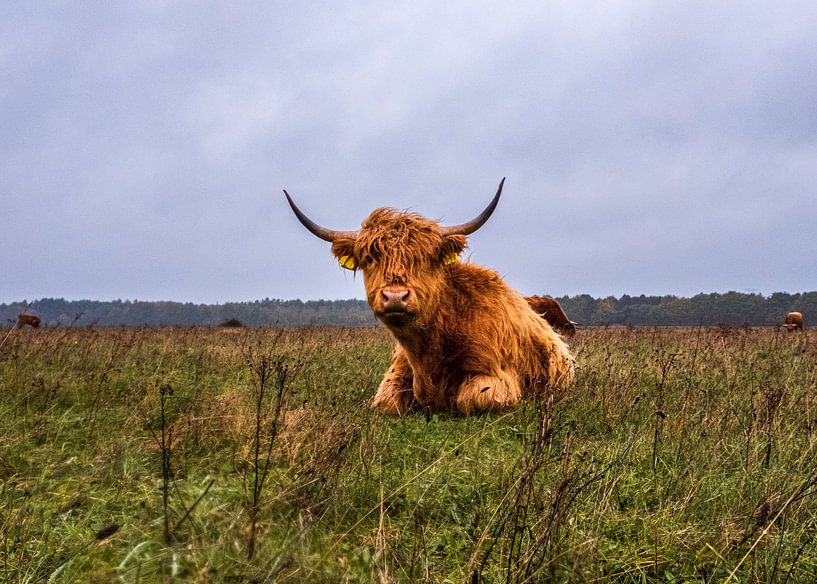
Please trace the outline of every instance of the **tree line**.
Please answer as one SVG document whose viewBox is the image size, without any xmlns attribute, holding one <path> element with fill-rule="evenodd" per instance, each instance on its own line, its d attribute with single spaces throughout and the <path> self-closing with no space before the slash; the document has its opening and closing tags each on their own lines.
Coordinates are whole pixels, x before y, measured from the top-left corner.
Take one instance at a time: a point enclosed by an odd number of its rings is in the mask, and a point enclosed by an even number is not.
<svg viewBox="0 0 817 584">
<path fill-rule="evenodd" d="M 787 312 L 796 311 L 803 313 L 807 326 L 810 319 L 817 318 L 817 291 L 793 294 L 777 292 L 769 296 L 737 292 L 698 294 L 690 298 L 669 295 L 663 296 L 633 296 L 625 295 L 619 298 L 611 297 L 599 299 L 586 295 L 557 298 L 570 318 L 580 324 L 589 325 L 674 326 L 699 326 L 732 325 L 770 326 L 783 324 Z"/>
<path fill-rule="evenodd" d="M 294 300 L 266 299 L 249 302 L 235 302 L 220 304 L 196 304 L 188 302 L 122 300 L 104 301 L 46 298 L 29 302 L 25 300 L 0 305 L 0 322 L 11 325 L 23 310 L 38 315 L 46 326 L 199 326 L 203 325 L 288 326 L 371 326 L 376 322 L 366 302 L 362 300 Z M 599 298 L 583 295 L 557 297 L 568 316 L 581 325 L 590 326 L 617 325 L 644 326 L 700 326 L 733 325 L 768 326 L 781 324 L 788 311 L 798 311 L 804 314 L 807 326 L 812 318 L 817 318 L 817 292 L 792 293 L 778 292 L 769 296 L 738 292 L 699 294 L 690 298 L 674 296 L 628 296 Z"/>
</svg>

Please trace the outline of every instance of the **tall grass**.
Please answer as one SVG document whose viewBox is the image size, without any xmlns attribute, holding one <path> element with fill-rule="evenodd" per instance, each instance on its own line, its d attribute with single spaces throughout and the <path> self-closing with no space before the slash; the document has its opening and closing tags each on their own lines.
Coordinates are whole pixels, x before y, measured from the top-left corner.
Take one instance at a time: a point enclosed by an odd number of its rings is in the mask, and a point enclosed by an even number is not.
<svg viewBox="0 0 817 584">
<path fill-rule="evenodd" d="M 772 329 L 592 329 L 580 331 L 572 342 L 581 368 L 574 388 L 562 402 L 530 401 L 511 412 L 466 418 L 442 414 L 384 417 L 367 408 L 390 357 L 390 340 L 381 329 L 132 328 L 128 329 L 48 329 L 14 332 L 0 348 L 0 582 L 592 582 L 815 582 L 817 573 L 817 334 L 788 335 Z"/>
</svg>

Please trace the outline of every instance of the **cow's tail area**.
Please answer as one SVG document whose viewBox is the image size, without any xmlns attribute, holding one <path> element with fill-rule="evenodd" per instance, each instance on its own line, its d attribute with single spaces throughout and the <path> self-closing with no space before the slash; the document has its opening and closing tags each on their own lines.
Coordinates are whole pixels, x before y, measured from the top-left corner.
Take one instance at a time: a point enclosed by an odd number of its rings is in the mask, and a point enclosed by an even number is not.
<svg viewBox="0 0 817 584">
<path fill-rule="evenodd" d="M 540 385 L 544 381 L 548 391 L 553 393 L 558 399 L 573 382 L 575 377 L 575 360 L 566 343 L 559 334 L 555 332 L 548 323 L 531 312 L 532 318 L 526 318 L 531 333 L 532 349 L 528 354 L 529 361 L 525 369 L 530 372 L 530 379 L 537 380 L 536 385 Z"/>
</svg>

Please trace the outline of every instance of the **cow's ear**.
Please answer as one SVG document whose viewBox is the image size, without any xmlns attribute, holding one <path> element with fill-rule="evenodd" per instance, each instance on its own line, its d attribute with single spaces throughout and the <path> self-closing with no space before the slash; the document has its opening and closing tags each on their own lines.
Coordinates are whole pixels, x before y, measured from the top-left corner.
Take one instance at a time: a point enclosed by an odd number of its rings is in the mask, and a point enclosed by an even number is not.
<svg viewBox="0 0 817 584">
<path fill-rule="evenodd" d="M 354 253 L 354 240 L 350 239 L 336 239 L 332 245 L 332 252 L 338 259 L 339 265 L 345 269 L 356 270 L 359 266 L 359 264 Z"/>
<path fill-rule="evenodd" d="M 439 260 L 445 265 L 450 265 L 456 262 L 459 255 L 467 247 L 467 237 L 463 235 L 449 235 L 444 238 L 443 246 L 440 251 L 440 255 Z"/>
</svg>

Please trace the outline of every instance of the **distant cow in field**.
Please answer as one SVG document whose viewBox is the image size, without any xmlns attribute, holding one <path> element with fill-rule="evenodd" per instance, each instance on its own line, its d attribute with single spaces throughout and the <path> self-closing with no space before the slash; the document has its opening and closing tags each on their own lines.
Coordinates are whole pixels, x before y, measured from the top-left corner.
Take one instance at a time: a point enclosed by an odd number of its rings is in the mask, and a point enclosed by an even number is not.
<svg viewBox="0 0 817 584">
<path fill-rule="evenodd" d="M 39 328 L 42 320 L 37 316 L 23 313 L 18 315 L 17 324 L 17 328 L 20 329 L 27 325 L 35 328 Z"/>
<path fill-rule="evenodd" d="M 332 251 L 343 268 L 362 272 L 368 302 L 376 317 L 387 327 L 397 343 L 389 368 L 377 390 L 371 406 L 378 411 L 400 415 L 417 410 L 454 410 L 464 414 L 505 409 L 516 405 L 523 395 L 542 394 L 550 397 L 567 386 L 573 377 L 574 360 L 562 338 L 532 310 L 522 295 L 509 287 L 495 271 L 475 264 L 459 262 L 459 256 L 467 244 L 467 236 L 479 229 L 493 213 L 502 192 L 503 179 L 491 203 L 479 216 L 464 224 L 447 227 L 413 213 L 381 207 L 372 212 L 357 231 L 334 231 L 318 225 L 301 212 L 287 192 L 283 191 L 298 220 L 314 235 L 332 244 Z"/>
<path fill-rule="evenodd" d="M 784 326 L 788 332 L 799 331 L 803 331 L 803 315 L 799 312 L 789 312 L 786 317 Z"/>
<path fill-rule="evenodd" d="M 572 337 L 576 331 L 575 322 L 571 321 L 564 312 L 559 303 L 553 298 L 549 296 L 531 296 L 525 298 L 533 311 L 541 316 L 558 332 L 562 335 L 568 338 Z"/>
</svg>

